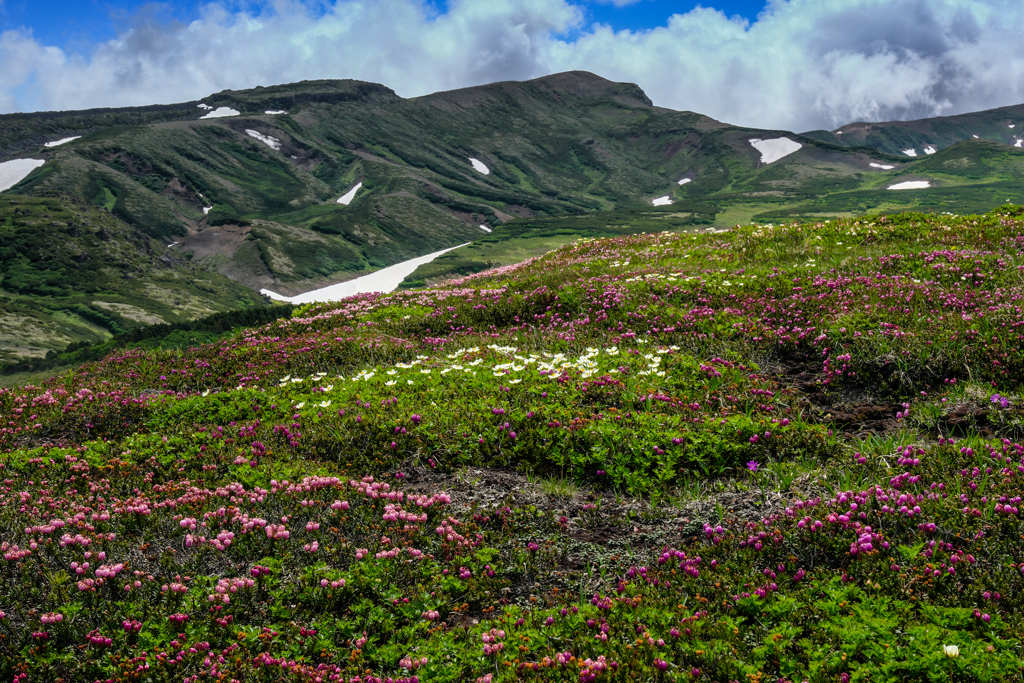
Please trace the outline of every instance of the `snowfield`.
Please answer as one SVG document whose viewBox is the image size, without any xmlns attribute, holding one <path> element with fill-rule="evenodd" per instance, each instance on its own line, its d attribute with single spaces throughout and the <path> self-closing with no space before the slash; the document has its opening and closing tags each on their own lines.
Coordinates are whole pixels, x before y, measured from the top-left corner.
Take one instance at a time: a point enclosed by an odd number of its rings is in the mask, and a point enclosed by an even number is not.
<svg viewBox="0 0 1024 683">
<path fill-rule="evenodd" d="M 937 149 L 933 146 L 928 146 L 924 148 L 924 152 L 929 155 L 937 153 Z"/>
<path fill-rule="evenodd" d="M 291 297 L 287 297 L 267 289 L 261 289 L 260 293 L 276 300 L 299 304 L 336 301 L 358 294 L 373 292 L 387 293 L 396 289 L 401 282 L 421 265 L 428 263 L 444 253 L 470 244 L 466 243 L 455 247 L 449 248 L 397 264 L 358 278 L 301 294 Z"/>
<path fill-rule="evenodd" d="M 267 110 L 266 109 L 265 114 L 270 115 L 280 115 L 287 114 L 287 111 L 281 110 Z"/>
<path fill-rule="evenodd" d="M 213 206 L 209 206 L 211 207 L 204 207 L 203 210 L 204 216 L 207 215 L 212 210 Z"/>
<path fill-rule="evenodd" d="M 255 130 L 247 129 L 244 131 L 250 137 L 260 141 L 275 150 L 279 151 L 281 147 L 281 141 L 275 137 L 264 135 Z"/>
<path fill-rule="evenodd" d="M 784 137 L 770 140 L 754 139 L 749 140 L 750 144 L 762 154 L 760 161 L 765 164 L 770 164 L 782 158 L 799 150 L 802 146 L 801 144 Z"/>
<path fill-rule="evenodd" d="M 211 110 L 212 108 L 211 106 L 204 103 L 197 104 L 197 108 L 200 108 L 206 110 Z"/>
<path fill-rule="evenodd" d="M 692 179 L 688 178 L 684 178 L 677 181 L 678 185 L 683 185 L 692 182 Z"/>
<path fill-rule="evenodd" d="M 487 176 L 490 172 L 488 167 L 480 161 L 474 158 L 470 158 L 468 159 L 475 170 Z"/>
<path fill-rule="evenodd" d="M 482 224 L 478 227 L 488 233 L 492 233 L 492 229 Z"/>
<path fill-rule="evenodd" d="M 360 181 L 351 189 L 344 195 L 337 200 L 337 204 L 348 205 L 353 201 L 355 196 L 358 191 L 362 186 L 362 182 Z"/>
<path fill-rule="evenodd" d="M 873 163 L 869 163 L 869 167 L 878 168 L 884 170 L 891 170 L 895 166 L 891 165 L 880 164 L 872 162 Z"/>
<path fill-rule="evenodd" d="M 72 136 L 74 137 L 69 137 L 55 141 L 44 143 L 44 146 L 48 148 L 56 147 L 80 138 L 83 136 Z"/>
<path fill-rule="evenodd" d="M 652 200 L 652 206 L 661 206 L 670 205 L 674 202 L 666 195 Z"/>
<path fill-rule="evenodd" d="M 15 159 L 6 162 L 0 163 L 0 192 L 3 192 L 17 184 L 26 177 L 34 170 L 42 166 L 46 160 L 26 159 Z"/>
<path fill-rule="evenodd" d="M 212 111 L 201 117 L 201 119 L 208 119 L 226 117 L 241 115 L 239 111 L 226 107 L 220 107 Z"/>
<path fill-rule="evenodd" d="M 930 181 L 907 181 L 891 185 L 886 189 L 890 190 L 926 189 L 930 187 Z"/>
<path fill-rule="evenodd" d="M 911 148 L 910 149 L 902 150 L 903 153 L 908 156 L 912 157 L 916 157 L 917 153 L 915 149 Z"/>
</svg>

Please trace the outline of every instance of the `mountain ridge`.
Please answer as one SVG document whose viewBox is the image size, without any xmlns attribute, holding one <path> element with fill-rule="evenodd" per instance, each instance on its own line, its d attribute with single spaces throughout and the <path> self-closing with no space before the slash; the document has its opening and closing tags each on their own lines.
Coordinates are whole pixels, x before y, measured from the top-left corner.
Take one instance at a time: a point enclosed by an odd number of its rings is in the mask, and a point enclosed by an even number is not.
<svg viewBox="0 0 1024 683">
<path fill-rule="evenodd" d="M 1024 170 L 1023 152 L 1002 143 L 960 139 L 916 159 L 890 152 L 904 134 L 894 128 L 879 149 L 827 132 L 800 133 L 734 126 L 697 113 L 656 107 L 639 86 L 577 71 L 403 98 L 384 85 L 352 80 L 320 80 L 216 93 L 196 102 L 152 107 L 0 116 L 0 159 L 32 157 L 46 161 L 4 195 L 89 204 L 154 240 L 165 256 L 230 281 L 254 293 L 264 288 L 289 295 L 350 279 L 405 260 L 468 242 L 486 243 L 490 258 L 467 257 L 469 246 L 444 258 L 474 272 L 562 244 L 575 231 L 549 228 L 569 216 L 612 210 L 631 231 L 651 230 L 653 220 L 672 230 L 914 208 L 960 212 L 983 210 L 1020 194 Z M 897 193 L 886 188 L 911 181 L 930 183 L 928 189 Z M 531 248 L 505 248 L 512 235 L 526 239 Z M 608 234 L 621 234 L 621 226 L 590 220 Z M 952 142 L 956 128 L 944 124 Z M 445 277 L 434 268 L 429 278 Z"/>
</svg>

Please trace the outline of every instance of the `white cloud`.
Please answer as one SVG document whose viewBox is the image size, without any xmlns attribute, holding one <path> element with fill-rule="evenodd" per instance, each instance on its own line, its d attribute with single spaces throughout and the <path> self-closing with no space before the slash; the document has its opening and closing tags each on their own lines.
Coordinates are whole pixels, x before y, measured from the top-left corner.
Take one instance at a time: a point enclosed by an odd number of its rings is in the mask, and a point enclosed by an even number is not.
<svg viewBox="0 0 1024 683">
<path fill-rule="evenodd" d="M 863 120 L 928 117 L 1024 102 L 1024 4 L 1014 0 L 773 0 L 753 24 L 706 7 L 669 17 L 661 27 L 639 32 L 616 32 L 606 26 L 585 24 L 585 10 L 578 0 L 453 0 L 441 15 L 425 0 L 276 0 L 266 8 L 238 12 L 218 3 L 206 5 L 200 18 L 189 24 L 161 24 L 146 14 L 120 36 L 85 55 L 69 55 L 18 31 L 0 34 L 0 111 L 135 105 L 196 99 L 217 91 L 320 78 L 352 78 L 383 83 L 405 97 L 500 80 L 525 79 L 571 69 L 586 69 L 613 80 L 637 82 L 658 105 L 699 112 L 741 125 L 801 131 Z"/>
</svg>

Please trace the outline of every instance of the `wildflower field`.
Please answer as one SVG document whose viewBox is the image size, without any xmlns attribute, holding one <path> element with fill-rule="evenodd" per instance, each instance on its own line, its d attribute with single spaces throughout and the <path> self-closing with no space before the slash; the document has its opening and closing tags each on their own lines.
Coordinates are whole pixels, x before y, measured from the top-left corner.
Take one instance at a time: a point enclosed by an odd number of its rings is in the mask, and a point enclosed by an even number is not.
<svg viewBox="0 0 1024 683">
<path fill-rule="evenodd" d="M 1020 517 L 1024 477 L 1024 209 L 1006 206 L 983 216 L 913 214 L 578 241 L 540 258 L 437 286 L 299 308 L 292 316 L 192 350 L 121 351 L 40 385 L 0 391 L 0 680 L 149 682 L 712 681 L 1024 681 L 1024 529 Z"/>
</svg>

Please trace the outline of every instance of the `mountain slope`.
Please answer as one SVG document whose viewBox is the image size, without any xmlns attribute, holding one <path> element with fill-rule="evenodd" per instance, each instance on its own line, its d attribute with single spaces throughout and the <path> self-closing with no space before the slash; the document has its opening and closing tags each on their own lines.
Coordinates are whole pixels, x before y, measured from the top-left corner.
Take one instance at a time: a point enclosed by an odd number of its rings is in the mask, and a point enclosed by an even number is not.
<svg viewBox="0 0 1024 683">
<path fill-rule="evenodd" d="M 1014 105 L 995 109 L 958 115 L 917 120 L 870 123 L 858 122 L 845 125 L 833 131 L 814 131 L 804 134 L 815 139 L 843 146 L 867 146 L 886 153 L 911 157 L 931 154 L 960 142 L 976 139 L 988 140 L 1019 147 L 1024 144 L 1024 105 Z"/>
<path fill-rule="evenodd" d="M 641 208 L 662 195 L 684 202 L 732 192 L 734 202 L 752 197 L 799 200 L 828 188 L 856 186 L 856 174 L 870 171 L 867 153 L 782 132 L 737 128 L 694 113 L 657 109 L 636 85 L 614 83 L 582 71 L 528 81 L 499 83 L 405 100 L 383 86 L 353 81 L 320 81 L 216 94 L 193 108 L 192 120 L 182 120 L 181 107 L 153 113 L 149 122 L 104 128 L 86 114 L 60 117 L 63 127 L 54 128 L 53 117 L 40 115 L 39 124 L 52 134 L 80 138 L 40 152 L 47 164 L 11 191 L 40 196 L 69 192 L 105 208 L 151 235 L 179 243 L 176 249 L 247 286 L 291 293 L 470 240 L 509 220 L 606 209 Z M 766 165 L 750 140 L 772 140 L 785 136 L 803 146 L 783 164 Z M 41 140 L 38 134 L 12 141 L 14 126 L 0 122 L 5 142 L 0 159 Z M 336 203 L 360 182 L 360 188 L 349 206 Z M 239 112 L 232 117 L 202 118 L 211 112 Z M 31 129 L 23 115 L 18 130 Z"/>
<path fill-rule="evenodd" d="M 348 80 L 317 81 L 218 93 L 199 102 L 151 107 L 0 116 L 0 161 L 34 159 L 44 162 L 3 195 L 24 203 L 46 201 L 53 211 L 88 212 L 91 220 L 116 225 L 116 240 L 150 246 L 133 279 L 112 280 L 102 291 L 146 302 L 138 307 L 168 322 L 224 307 L 259 305 L 262 287 L 289 295 L 356 277 L 388 265 L 467 242 L 486 242 L 446 255 L 444 262 L 410 277 L 412 283 L 507 263 L 575 238 L 645 231 L 658 224 L 672 229 L 914 208 L 955 212 L 982 211 L 1009 200 L 1024 204 L 1020 167 L 1024 152 L 1013 147 L 1013 119 L 1024 107 L 918 122 L 855 125 L 836 132 L 795 133 L 736 127 L 699 114 L 657 108 L 637 85 L 612 82 L 587 72 L 568 72 L 524 82 L 502 82 L 404 100 L 384 85 Z M 161 291 L 164 261 L 217 285 L 215 295 L 191 289 L 164 310 L 133 284 L 137 280 Z M 27 310 L 48 310 L 50 293 L 19 289 L 17 278 L 3 277 L 0 290 Z M 34 350 L 39 354 L 63 341 L 116 331 L 117 320 L 96 329 L 65 330 Z M 10 231 L 7 245 L 23 255 L 35 250 L 32 233 Z M 565 218 L 611 211 L 616 219 L 569 226 Z M 912 158 L 898 152 L 902 145 L 935 145 L 938 153 Z M 900 192 L 887 189 L 910 180 L 929 188 Z M 971 129 L 1002 140 L 959 139 Z"/>
</svg>

